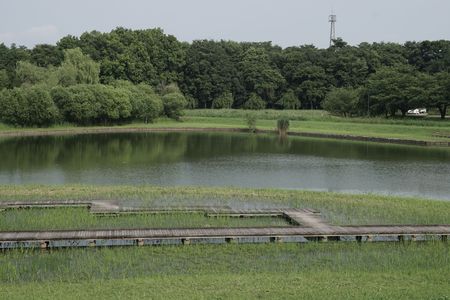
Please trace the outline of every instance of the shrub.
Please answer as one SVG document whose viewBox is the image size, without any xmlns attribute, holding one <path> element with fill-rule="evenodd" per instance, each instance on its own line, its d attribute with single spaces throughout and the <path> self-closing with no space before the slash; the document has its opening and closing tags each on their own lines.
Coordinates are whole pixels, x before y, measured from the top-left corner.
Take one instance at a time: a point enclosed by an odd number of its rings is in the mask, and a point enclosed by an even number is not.
<svg viewBox="0 0 450 300">
<path fill-rule="evenodd" d="M 97 101 L 96 96 L 94 93 L 92 88 L 89 85 L 82 84 L 78 85 L 71 86 L 67 88 L 68 93 L 67 94 L 68 97 L 63 99 L 59 103 L 63 106 L 59 106 L 63 113 L 66 117 L 67 121 L 76 123 L 84 125 L 94 123 L 98 118 L 101 107 L 101 103 Z"/>
<path fill-rule="evenodd" d="M 247 101 L 244 103 L 243 108 L 246 109 L 258 110 L 263 109 L 265 108 L 266 104 L 260 96 L 255 93 L 252 93 Z"/>
<path fill-rule="evenodd" d="M 187 102 L 184 96 L 180 93 L 171 93 L 167 94 L 162 97 L 164 109 L 164 112 L 167 117 L 177 120 L 179 120 L 182 115 L 183 109 L 187 106 Z"/>
<path fill-rule="evenodd" d="M 98 120 L 104 123 L 112 122 L 126 119 L 130 117 L 132 108 L 130 101 L 130 93 L 127 89 L 121 88 L 115 88 L 110 86 L 100 85 L 90 85 L 89 87 L 93 94 L 98 104 L 100 105 L 97 116 Z"/>
<path fill-rule="evenodd" d="M 256 115 L 252 113 L 247 113 L 246 116 L 246 123 L 250 132 L 256 132 L 256 124 L 257 118 L 256 120 Z"/>
<path fill-rule="evenodd" d="M 59 112 L 46 87 L 40 86 L 16 88 L 12 90 L 2 90 L 0 105 L 1 115 L 1 120 L 8 124 L 23 126 L 47 126 L 56 123 L 60 117 Z"/>
<path fill-rule="evenodd" d="M 219 109 L 227 108 L 229 109 L 232 107 L 234 99 L 232 93 L 226 93 L 213 100 L 212 107 L 212 108 Z"/>
<path fill-rule="evenodd" d="M 47 87 L 41 86 L 33 86 L 33 87 L 24 89 L 27 104 L 28 116 L 28 124 L 24 125 L 37 126 L 46 126 L 51 125 L 55 123 L 60 119 L 60 115 L 58 109 L 53 101 Z"/>
<path fill-rule="evenodd" d="M 285 136 L 287 132 L 288 128 L 289 130 L 290 123 L 288 118 L 287 118 L 284 117 L 277 120 L 277 127 L 279 135 Z"/>
<path fill-rule="evenodd" d="M 323 108 L 329 112 L 332 113 L 341 115 L 345 117 L 350 116 L 356 113 L 358 104 L 359 94 L 358 90 L 350 88 L 335 88 L 327 94 L 323 103 Z"/>
<path fill-rule="evenodd" d="M 301 106 L 299 101 L 293 90 L 288 90 L 287 92 L 283 94 L 283 95 L 277 103 L 280 106 L 284 109 L 297 109 Z"/>
</svg>

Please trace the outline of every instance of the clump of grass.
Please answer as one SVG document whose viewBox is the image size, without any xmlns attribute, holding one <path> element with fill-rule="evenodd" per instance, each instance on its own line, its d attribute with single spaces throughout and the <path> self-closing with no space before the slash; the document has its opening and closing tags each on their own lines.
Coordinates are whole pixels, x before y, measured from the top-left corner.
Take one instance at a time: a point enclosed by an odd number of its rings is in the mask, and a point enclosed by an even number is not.
<svg viewBox="0 0 450 300">
<path fill-rule="evenodd" d="M 247 113 L 245 117 L 247 126 L 248 126 L 248 130 L 253 133 L 256 132 L 256 115 L 251 113 Z"/>
<path fill-rule="evenodd" d="M 280 136 L 286 136 L 287 132 L 289 128 L 290 122 L 289 124 L 289 119 L 285 117 L 284 117 L 277 120 L 277 126 L 278 132 Z"/>
</svg>

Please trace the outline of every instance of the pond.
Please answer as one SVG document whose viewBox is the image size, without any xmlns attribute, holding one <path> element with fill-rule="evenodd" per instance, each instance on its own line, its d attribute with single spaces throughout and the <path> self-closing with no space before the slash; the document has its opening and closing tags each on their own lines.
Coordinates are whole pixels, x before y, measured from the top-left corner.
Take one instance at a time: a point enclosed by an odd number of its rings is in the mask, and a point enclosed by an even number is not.
<svg viewBox="0 0 450 300">
<path fill-rule="evenodd" d="M 9 138 L 0 140 L 0 184 L 68 184 L 72 183 L 116 185 L 145 184 L 169 186 L 180 185 L 253 187 L 315 190 L 324 191 L 417 196 L 450 200 L 450 150 L 446 148 L 430 148 L 295 137 L 281 139 L 274 135 L 257 135 L 241 133 L 175 132 L 136 133 L 25 137 Z"/>
</svg>

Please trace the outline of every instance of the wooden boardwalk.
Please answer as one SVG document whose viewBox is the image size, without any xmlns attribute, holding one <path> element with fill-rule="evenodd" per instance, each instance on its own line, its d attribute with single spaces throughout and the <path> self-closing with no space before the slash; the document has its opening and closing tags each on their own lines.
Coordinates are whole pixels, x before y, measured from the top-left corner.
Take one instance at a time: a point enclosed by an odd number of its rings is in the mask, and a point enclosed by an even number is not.
<svg viewBox="0 0 450 300">
<path fill-rule="evenodd" d="M 282 217 L 288 220 L 293 225 L 289 227 L 241 228 L 189 228 L 167 229 L 121 229 L 99 230 L 68 230 L 0 232 L 0 248 L 7 248 L 12 245 L 31 246 L 37 243 L 42 248 L 52 247 L 53 242 L 67 241 L 75 244 L 81 241 L 87 242 L 91 246 L 102 245 L 101 241 L 127 241 L 137 245 L 144 245 L 145 241 L 176 240 L 186 244 L 193 240 L 205 242 L 213 242 L 213 240 L 222 239 L 227 242 L 248 238 L 264 238 L 272 242 L 279 242 L 286 238 L 301 238 L 318 241 L 349 239 L 359 241 L 372 241 L 376 238 L 382 237 L 392 237 L 398 240 L 414 240 L 418 237 L 432 237 L 447 241 L 450 234 L 450 225 L 375 225 L 353 226 L 334 226 L 326 222 L 317 211 L 310 209 L 274 208 L 264 209 L 233 209 L 227 206 L 219 207 L 203 206 L 181 207 L 154 207 L 150 208 L 134 207 L 123 207 L 112 202 L 104 201 L 92 201 L 88 202 L 78 201 L 45 201 L 41 202 L 6 202 L 0 203 L 0 209 L 7 209 L 23 207 L 87 206 L 93 214 L 163 213 L 174 212 L 203 212 L 208 217 L 218 217 L 222 216 L 235 217 L 254 217 L 263 216 Z"/>
</svg>

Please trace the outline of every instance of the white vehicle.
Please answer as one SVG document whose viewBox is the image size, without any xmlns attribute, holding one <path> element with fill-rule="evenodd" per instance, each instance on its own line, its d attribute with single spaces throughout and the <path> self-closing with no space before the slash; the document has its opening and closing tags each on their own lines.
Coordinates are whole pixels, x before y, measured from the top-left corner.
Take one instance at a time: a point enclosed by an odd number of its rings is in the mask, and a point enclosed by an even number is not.
<svg viewBox="0 0 450 300">
<path fill-rule="evenodd" d="M 418 108 L 414 109 L 408 110 L 407 114 L 412 115 L 426 115 L 427 113 L 427 112 L 426 108 Z"/>
</svg>

